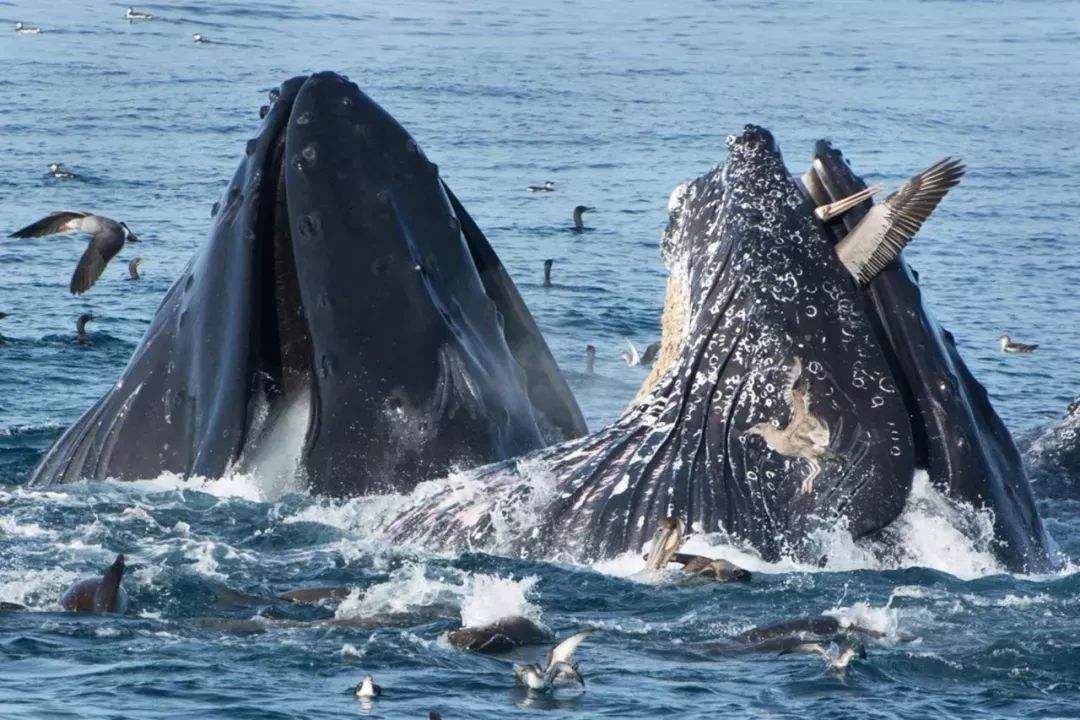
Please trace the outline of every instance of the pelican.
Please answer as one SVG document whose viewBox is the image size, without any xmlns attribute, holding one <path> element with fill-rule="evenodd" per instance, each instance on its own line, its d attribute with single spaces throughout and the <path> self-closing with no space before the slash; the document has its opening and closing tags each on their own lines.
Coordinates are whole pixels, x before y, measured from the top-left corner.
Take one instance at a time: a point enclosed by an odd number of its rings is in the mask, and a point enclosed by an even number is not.
<svg viewBox="0 0 1080 720">
<path fill-rule="evenodd" d="M 585 229 L 582 216 L 585 212 L 593 210 L 595 208 L 579 205 L 574 208 L 573 212 L 574 230 L 579 232 Z"/>
<path fill-rule="evenodd" d="M 132 233 L 125 223 L 102 216 L 83 212 L 59 211 L 51 214 L 11 234 L 11 238 L 27 238 L 79 231 L 91 233 L 91 239 L 72 276 L 69 288 L 72 294 L 81 294 L 90 289 L 102 274 L 107 264 L 123 247 L 126 242 L 138 242 L 139 238 Z"/>
<path fill-rule="evenodd" d="M 944 158 L 911 178 L 898 190 L 886 198 L 883 203 L 871 207 L 865 216 L 836 246 L 836 252 L 840 260 L 860 285 L 865 285 L 892 261 L 912 239 L 949 190 L 958 184 L 966 169 L 960 159 Z M 814 213 L 823 221 L 833 218 L 849 210 L 869 198 L 882 188 L 877 186 L 862 190 L 846 198 L 818 207 Z"/>
<path fill-rule="evenodd" d="M 681 564 L 684 572 L 695 576 L 720 582 L 736 581 L 748 581 L 752 578 L 750 572 L 722 559 L 714 559 L 699 555 L 686 554 L 677 552 L 682 543 L 685 526 L 681 519 L 669 517 L 659 519 L 650 551 L 646 559 L 646 569 L 655 571 L 662 570 L 671 562 Z"/>
<path fill-rule="evenodd" d="M 529 192 L 553 192 L 555 188 L 555 183 L 552 181 L 546 181 L 541 185 L 531 185 L 527 188 Z"/>
<path fill-rule="evenodd" d="M 821 461 L 834 457 L 828 448 L 830 440 L 829 428 L 825 422 L 811 414 L 808 382 L 802 378 L 802 359 L 795 356 L 791 369 L 788 373 L 785 392 L 792 415 L 786 426 L 781 429 L 768 422 L 757 423 L 748 430 L 747 434 L 761 436 L 770 450 L 786 456 L 800 457 L 808 462 L 811 469 L 801 486 L 801 491 L 806 494 L 812 491 L 814 481 L 821 471 Z"/>
<path fill-rule="evenodd" d="M 550 650 L 544 667 L 534 664 L 521 665 L 517 663 L 513 666 L 515 677 L 519 683 L 532 690 L 550 692 L 556 681 L 562 678 L 568 678 L 584 686 L 584 680 L 574 659 L 574 653 L 583 640 L 593 633 L 592 629 L 579 632 L 557 644 Z"/>
<path fill-rule="evenodd" d="M 1032 353 L 1038 348 L 1038 344 L 1028 344 L 1013 342 L 1007 334 L 1003 334 L 1000 338 L 1000 343 L 1002 352 L 1009 353 Z"/>
</svg>

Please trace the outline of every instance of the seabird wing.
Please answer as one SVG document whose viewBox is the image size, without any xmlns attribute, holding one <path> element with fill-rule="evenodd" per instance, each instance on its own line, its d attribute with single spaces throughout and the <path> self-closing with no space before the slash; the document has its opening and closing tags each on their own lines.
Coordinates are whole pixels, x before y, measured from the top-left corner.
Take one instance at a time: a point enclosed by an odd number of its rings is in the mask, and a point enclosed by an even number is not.
<svg viewBox="0 0 1080 720">
<path fill-rule="evenodd" d="M 635 366 L 641 364 L 641 358 L 638 350 L 631 340 L 625 337 L 625 341 L 628 347 L 628 357 L 627 359 L 628 365 Z"/>
<path fill-rule="evenodd" d="M 51 214 L 13 233 L 8 237 L 17 238 L 41 237 L 68 231 L 66 224 L 72 220 L 80 219 L 87 216 L 87 213 L 71 211 L 59 211 Z"/>
<path fill-rule="evenodd" d="M 85 292 L 96 283 L 110 260 L 120 251 L 124 243 L 123 229 L 117 223 L 111 223 L 93 235 L 87 248 L 81 258 L 71 279 L 70 290 L 72 294 L 80 294 Z"/>
<path fill-rule="evenodd" d="M 958 184 L 966 169 L 962 161 L 955 158 L 945 158 L 914 176 L 884 201 L 881 210 L 869 213 L 837 246 L 837 254 L 859 283 L 865 285 L 887 266 L 913 238 L 950 189 Z"/>
<path fill-rule="evenodd" d="M 549 652 L 547 660 L 547 667 L 549 668 L 558 663 L 571 663 L 575 652 L 582 641 L 595 631 L 589 629 L 577 633 L 562 641 L 553 647 Z"/>
<path fill-rule="evenodd" d="M 561 678 L 569 678 L 584 686 L 584 680 L 576 666 L 570 663 L 560 661 L 550 665 L 545 673 L 544 681 L 546 685 L 550 686 L 557 680 Z"/>
</svg>

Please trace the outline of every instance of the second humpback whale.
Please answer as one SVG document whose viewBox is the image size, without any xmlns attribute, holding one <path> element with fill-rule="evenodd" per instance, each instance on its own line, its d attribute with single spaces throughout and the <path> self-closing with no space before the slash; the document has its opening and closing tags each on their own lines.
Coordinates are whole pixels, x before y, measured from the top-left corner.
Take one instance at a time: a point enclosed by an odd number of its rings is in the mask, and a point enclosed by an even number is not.
<svg viewBox="0 0 1080 720">
<path fill-rule="evenodd" d="M 316 492 L 343 495 L 406 490 L 447 470 L 506 459 L 586 431 L 582 416 L 536 325 L 491 246 L 409 134 L 389 114 L 341 75 L 321 73 L 284 82 L 215 211 L 210 237 L 166 295 L 148 331 L 117 384 L 60 437 L 35 470 L 31 483 L 153 478 L 164 472 L 214 478 L 234 467 L 301 475 Z"/>
<path fill-rule="evenodd" d="M 793 180 L 770 133 L 751 125 L 739 136 L 730 138 L 727 162 L 674 192 L 661 253 L 670 272 L 661 353 L 644 390 L 616 422 L 591 435 L 448 480 L 451 489 L 413 494 L 382 522 L 391 538 L 444 547 L 489 548 L 497 552 L 588 560 L 640 550 L 661 518 L 676 517 L 694 532 L 718 532 L 755 548 L 767 561 L 788 555 L 816 563 L 824 550 L 813 541 L 818 530 L 844 527 L 856 541 L 867 540 L 876 551 L 887 553 L 902 541 L 889 528 L 904 510 L 917 468 L 952 499 L 993 513 L 997 559 L 1012 571 L 1031 571 L 1048 566 L 1047 539 L 1013 441 L 957 353 L 951 336 L 933 321 L 923 305 L 915 276 L 902 259 L 876 256 L 877 276 L 853 277 L 834 248 L 866 213 L 866 202 L 823 225 L 814 214 L 815 207 L 844 198 L 865 187 L 827 143 L 818 146 L 813 171 L 827 197 L 814 197 Z"/>
</svg>

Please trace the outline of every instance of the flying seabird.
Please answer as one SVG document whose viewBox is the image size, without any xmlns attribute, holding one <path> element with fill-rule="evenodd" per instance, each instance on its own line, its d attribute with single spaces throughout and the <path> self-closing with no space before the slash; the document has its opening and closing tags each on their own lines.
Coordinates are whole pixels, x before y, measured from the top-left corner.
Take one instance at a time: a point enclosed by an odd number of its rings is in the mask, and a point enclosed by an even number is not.
<svg viewBox="0 0 1080 720">
<path fill-rule="evenodd" d="M 16 33 L 21 34 L 39 34 L 42 32 L 40 28 L 25 25 L 21 22 L 16 22 L 15 27 Z"/>
<path fill-rule="evenodd" d="M 74 272 L 70 284 L 70 293 L 75 294 L 85 293 L 98 280 L 108 263 L 123 247 L 126 242 L 138 242 L 139 238 L 133 234 L 125 224 L 106 217 L 87 213 L 70 211 L 58 211 L 11 234 L 13 238 L 41 237 L 61 233 L 80 231 L 91 234 L 91 239 Z"/>
<path fill-rule="evenodd" d="M 881 204 L 872 206 L 864 217 L 836 246 L 836 254 L 859 284 L 865 285 L 892 261 L 912 239 L 949 190 L 958 184 L 966 168 L 960 159 L 945 158 L 909 179 L 901 188 L 886 198 Z M 875 194 L 881 188 L 868 188 L 843 199 L 817 208 L 814 213 L 824 221 L 844 213 Z"/>
<path fill-rule="evenodd" d="M 531 185 L 527 188 L 529 192 L 550 192 L 554 191 L 555 187 L 555 183 L 552 181 L 546 181 L 541 185 Z"/>
<path fill-rule="evenodd" d="M 1007 334 L 1002 334 L 1000 340 L 1001 350 L 1006 353 L 1033 353 L 1039 346 L 1036 344 L 1028 344 L 1013 342 Z"/>
<path fill-rule="evenodd" d="M 60 179 L 76 179 L 80 176 L 64 167 L 61 163 L 54 162 L 49 165 L 50 174 L 55 178 Z"/>
<path fill-rule="evenodd" d="M 557 644 L 548 653 L 546 664 L 542 669 L 538 664 L 513 665 L 516 680 L 532 690 L 550 692 L 556 681 L 562 678 L 568 678 L 584 686 L 584 682 L 577 665 L 573 660 L 575 651 L 582 641 L 594 632 L 590 629 L 579 632 Z"/>
<path fill-rule="evenodd" d="M 593 374 L 595 366 L 596 348 L 592 345 L 586 345 L 586 374 Z"/>
<path fill-rule="evenodd" d="M 360 698 L 369 699 L 379 696 L 382 691 L 381 687 L 375 683 L 373 676 L 368 673 L 355 688 L 355 695 Z"/>
<path fill-rule="evenodd" d="M 134 10 L 132 7 L 127 7 L 125 16 L 129 21 L 148 20 L 153 19 L 153 15 L 149 13 Z"/>
<path fill-rule="evenodd" d="M 94 315 L 87 313 L 83 313 L 77 320 L 76 327 L 77 331 L 76 342 L 82 345 L 88 345 L 92 343 L 89 336 L 86 332 L 86 324 L 95 320 Z"/>
<path fill-rule="evenodd" d="M 553 263 L 553 259 L 546 259 L 544 262 L 544 272 L 543 287 L 552 287 L 551 276 L 551 272 Z"/>
<path fill-rule="evenodd" d="M 138 268 L 142 261 L 140 256 L 136 256 L 130 260 L 128 265 L 129 275 L 129 280 L 139 280 L 140 276 Z"/>
<path fill-rule="evenodd" d="M 574 230 L 578 232 L 583 231 L 585 228 L 582 217 L 583 213 L 593 210 L 595 208 L 579 205 L 574 208 L 573 212 Z"/>
<path fill-rule="evenodd" d="M 800 457 L 809 463 L 811 470 L 801 486 L 802 492 L 809 493 L 813 488 L 813 482 L 820 473 L 822 460 L 834 457 L 829 450 L 830 432 L 825 422 L 811 414 L 808 381 L 802 377 L 802 360 L 795 356 L 791 369 L 788 373 L 785 392 L 791 415 L 789 421 L 782 430 L 769 422 L 760 422 L 751 427 L 746 433 L 762 437 L 769 448 L 782 455 Z"/>
</svg>

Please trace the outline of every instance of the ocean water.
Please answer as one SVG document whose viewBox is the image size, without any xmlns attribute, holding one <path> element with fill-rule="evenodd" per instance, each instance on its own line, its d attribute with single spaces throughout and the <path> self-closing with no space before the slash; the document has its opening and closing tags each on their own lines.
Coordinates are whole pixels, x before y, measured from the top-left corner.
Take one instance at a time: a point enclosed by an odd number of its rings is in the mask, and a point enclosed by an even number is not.
<svg viewBox="0 0 1080 720">
<path fill-rule="evenodd" d="M 408 128 L 488 235 L 521 290 L 595 429 L 617 416 L 646 374 L 620 359 L 628 337 L 641 347 L 658 337 L 665 276 L 657 248 L 671 188 L 724 160 L 724 137 L 750 121 L 772 129 L 793 172 L 803 171 L 816 138 L 830 137 L 867 179 L 894 187 L 941 155 L 962 155 L 970 170 L 905 254 L 920 273 L 925 295 L 1018 437 L 1056 418 L 1080 388 L 1076 187 L 1080 174 L 1080 2 L 1016 2 L 782 3 L 471 2 L 259 3 L 221 0 L 140 5 L 159 18 L 128 24 L 122 5 L 93 2 L 0 2 L 0 229 L 4 235 L 55 209 L 87 209 L 125 220 L 145 242 L 125 249 L 90 293 L 76 298 L 66 288 L 85 241 L 79 235 L 0 243 L 0 401 L 0 599 L 28 605 L 34 612 L 0 614 L 0 718 L 198 718 L 424 717 L 435 708 L 446 718 L 597 717 L 1071 718 L 1080 716 L 1080 500 L 1066 495 L 1039 499 L 1048 528 L 1069 560 L 1062 573 L 1036 577 L 1003 574 L 982 542 L 967 540 L 923 481 L 902 521 L 908 550 L 897 567 L 880 567 L 839 535 L 826 568 L 767 563 L 704 537 L 690 547 L 728 555 L 757 573 L 748 586 L 696 585 L 635 577 L 642 563 L 630 556 L 593 566 L 527 562 L 477 554 L 446 556 L 386 544 L 370 531 L 378 504 L 268 493 L 254 477 L 235 476 L 208 483 L 165 477 L 34 491 L 21 487 L 45 447 L 117 379 L 167 288 L 210 228 L 210 209 L 255 132 L 267 91 L 289 76 L 325 69 L 346 73 Z M 509 612 L 529 614 L 559 634 L 597 628 L 579 652 L 587 687 L 538 698 L 515 687 L 507 660 L 454 651 L 440 637 L 449 629 Z M 763 623 L 825 611 L 885 634 L 840 678 L 807 656 L 715 655 L 700 646 Z M 119 551 L 128 555 L 131 610 L 126 617 L 80 617 L 59 613 L 59 597 L 71 580 L 101 571 Z M 348 585 L 355 592 L 337 608 L 298 608 L 252 600 L 309 585 Z M 995 343 L 1002 332 L 1042 346 L 1032 357 L 1002 356 Z M 376 675 L 385 695 L 366 705 L 350 689 L 366 672 Z M 576 204 L 594 205 L 585 235 L 567 232 Z M 73 344 L 74 319 L 93 312 L 90 347 Z M 46 175 L 49 162 L 62 161 L 83 178 L 64 182 Z M 126 261 L 141 255 L 144 280 L 126 283 Z M 584 346 L 598 347 L 597 373 L 584 374 Z M 554 257 L 554 288 L 541 288 L 542 262 Z M 530 195 L 524 187 L 551 179 L 556 192 Z M 43 28 L 41 35 L 15 35 L 16 20 Z M 214 42 L 196 46 L 193 31 Z"/>
</svg>

